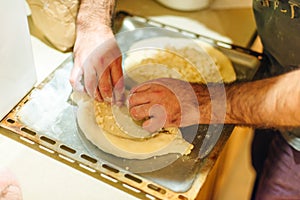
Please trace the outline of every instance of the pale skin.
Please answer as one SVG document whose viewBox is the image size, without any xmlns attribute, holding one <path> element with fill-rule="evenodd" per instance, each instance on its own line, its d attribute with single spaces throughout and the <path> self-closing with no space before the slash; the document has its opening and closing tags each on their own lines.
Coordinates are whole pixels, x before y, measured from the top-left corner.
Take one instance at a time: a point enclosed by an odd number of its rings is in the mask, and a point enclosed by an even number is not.
<svg viewBox="0 0 300 200">
<path fill-rule="evenodd" d="M 73 88 L 80 91 L 84 91 L 93 98 L 99 101 L 104 101 L 116 103 L 122 103 L 123 99 L 123 93 L 124 87 L 122 78 L 123 74 L 121 66 L 122 59 L 121 54 L 111 29 L 111 19 L 115 3 L 115 0 L 81 0 L 76 23 L 76 39 L 74 47 L 74 65 L 70 77 L 70 82 Z"/>
<path fill-rule="evenodd" d="M 159 105 L 164 108 L 166 119 L 163 127 L 178 126 L 186 126 L 192 124 L 203 124 L 216 123 L 233 124 L 249 126 L 269 128 L 274 127 L 294 127 L 300 125 L 300 70 L 296 70 L 276 77 L 256 81 L 225 85 L 226 97 L 226 113 L 225 118 L 218 116 L 218 112 L 211 113 L 211 98 L 207 88 L 203 84 L 191 83 L 193 90 L 183 90 L 175 95 L 169 88 L 176 87 L 180 87 L 184 82 L 180 80 L 172 79 L 164 79 L 165 87 L 161 84 L 157 84 L 161 80 L 152 81 L 143 84 L 133 89 L 129 101 L 130 113 L 135 120 L 145 120 L 144 125 L 150 131 L 161 128 L 156 126 L 153 122 L 152 126 L 150 120 L 154 121 L 156 120 L 151 118 L 159 118 L 157 115 L 149 115 L 152 105 Z M 198 105 L 192 104 L 188 104 L 188 101 L 180 102 L 176 96 L 182 96 L 188 98 L 192 93 L 196 94 L 198 101 Z M 185 111 L 182 115 L 178 114 L 181 104 L 182 106 L 181 110 Z M 217 92 L 220 86 L 217 84 L 210 87 L 215 87 Z M 217 97 L 212 99 L 214 101 L 219 98 L 218 95 L 212 95 Z M 189 121 L 183 120 L 180 118 L 186 118 L 188 115 Z M 197 109 L 201 116 L 195 115 Z M 184 106 L 188 107 L 185 110 Z"/>
<path fill-rule="evenodd" d="M 131 90 L 129 101 L 130 113 L 135 120 L 144 120 L 144 127 L 151 132 L 162 127 L 179 126 L 186 126 L 199 123 L 202 124 L 217 123 L 234 124 L 267 128 L 272 127 L 291 127 L 300 125 L 299 109 L 300 103 L 300 69 L 295 71 L 272 78 L 252 82 L 232 84 L 225 86 L 225 96 L 219 95 L 219 85 L 211 86 L 212 90 L 215 94 L 211 95 L 205 85 L 194 83 L 191 84 L 192 90 L 185 90 L 186 83 L 180 80 L 172 79 L 155 80 L 143 84 Z M 99 101 L 112 101 L 121 103 L 123 99 L 123 84 L 120 52 L 111 29 L 111 17 L 115 1 L 113 0 L 82 0 L 78 14 L 76 30 L 77 35 L 74 48 L 74 66 L 70 78 L 70 82 L 75 89 L 84 90 L 92 97 Z M 217 108 L 213 113 L 211 112 L 212 102 L 216 101 L 215 105 L 219 105 L 218 98 L 226 98 L 225 116 L 219 116 L 218 110 L 223 108 Z M 84 79 L 84 86 L 79 83 L 83 75 Z M 194 101 L 193 95 L 196 95 L 197 102 Z"/>
</svg>

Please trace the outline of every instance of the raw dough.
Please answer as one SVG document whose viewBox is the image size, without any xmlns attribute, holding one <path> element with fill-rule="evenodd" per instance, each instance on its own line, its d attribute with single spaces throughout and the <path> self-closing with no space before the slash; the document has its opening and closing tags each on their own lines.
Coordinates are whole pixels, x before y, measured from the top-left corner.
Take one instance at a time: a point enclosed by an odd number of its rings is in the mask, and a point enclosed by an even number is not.
<svg viewBox="0 0 300 200">
<path fill-rule="evenodd" d="M 219 51 L 207 44 L 186 39 L 170 38 L 163 37 L 144 40 L 136 43 L 130 50 L 124 62 L 125 73 L 138 82 L 143 82 L 154 78 L 167 77 L 178 78 L 193 82 L 220 82 L 224 79 L 224 82 L 233 82 L 236 78 L 232 65 L 229 59 Z M 89 140 L 105 152 L 121 157 L 131 159 L 143 159 L 171 153 L 188 154 L 194 146 L 184 140 L 178 128 L 170 128 L 164 133 L 160 133 L 151 138 L 143 139 L 137 139 L 129 136 L 117 126 L 112 110 L 117 109 L 107 104 L 94 101 L 85 97 L 77 101 L 79 107 L 77 115 L 79 126 Z"/>
<path fill-rule="evenodd" d="M 128 76 L 138 82 L 142 82 L 151 79 L 166 77 L 182 79 L 191 82 L 199 82 L 203 83 L 212 82 L 223 82 L 228 83 L 236 80 L 236 75 L 232 64 L 228 57 L 212 46 L 199 40 L 194 40 L 182 38 L 177 38 L 159 37 L 157 38 L 153 38 L 140 41 L 134 44 L 127 53 L 127 56 L 124 62 L 124 69 Z"/>
<path fill-rule="evenodd" d="M 171 131 L 169 132 L 158 134 L 151 139 L 139 140 L 133 138 L 129 138 L 119 130 L 115 123 L 114 118 L 109 118 L 112 116 L 111 107 L 104 103 L 99 103 L 101 108 L 94 110 L 94 101 L 82 94 L 80 94 L 81 98 L 76 98 L 78 106 L 77 116 L 78 124 L 80 128 L 87 138 L 89 140 L 99 148 L 104 151 L 119 157 L 130 159 L 145 159 L 160 155 L 164 155 L 169 153 L 188 154 L 194 146 L 184 140 L 179 130 L 175 128 L 169 129 Z M 105 123 L 103 123 L 98 126 L 95 116 L 95 111 L 99 118 L 99 112 L 104 110 L 106 110 L 104 114 L 110 116 L 105 119 Z M 112 125 L 114 128 L 110 129 Z"/>
</svg>

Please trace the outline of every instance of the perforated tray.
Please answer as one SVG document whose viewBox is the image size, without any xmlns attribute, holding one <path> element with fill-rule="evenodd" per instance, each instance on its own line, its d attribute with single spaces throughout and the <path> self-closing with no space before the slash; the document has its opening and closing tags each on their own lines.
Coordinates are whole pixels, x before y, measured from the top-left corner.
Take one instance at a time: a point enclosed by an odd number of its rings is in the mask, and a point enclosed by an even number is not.
<svg viewBox="0 0 300 200">
<path fill-rule="evenodd" d="M 63 63 L 44 81 L 36 88 L 35 88 L 0 122 L 1 133 L 45 154 L 86 173 L 93 177 L 110 184 L 142 199 L 148 198 L 169 199 L 194 199 L 201 188 L 209 172 L 213 166 L 219 154 L 231 133 L 234 127 L 230 125 L 225 126 L 221 126 L 222 132 L 216 144 L 211 150 L 207 157 L 200 159 L 199 152 L 203 139 L 207 134 L 213 134 L 214 129 L 208 133 L 208 126 L 193 126 L 182 129 L 183 133 L 189 133 L 196 128 L 198 130 L 191 140 L 195 147 L 190 155 L 181 157 L 171 164 L 163 168 L 153 168 L 157 162 L 163 162 L 164 157 L 151 159 L 146 161 L 130 160 L 115 157 L 98 149 L 93 145 L 77 130 L 75 115 L 67 115 L 74 110 L 73 105 L 63 111 L 64 116 L 59 115 L 52 126 L 52 130 L 64 130 L 59 134 L 54 131 L 47 131 L 41 132 L 29 125 L 22 124 L 17 117 L 20 110 L 32 101 L 32 94 L 44 88 L 56 78 L 56 74 L 61 70 L 69 70 L 72 63 L 72 58 L 70 57 Z M 158 27 L 172 31 L 167 32 L 169 36 L 181 34 L 187 35 L 188 37 L 200 39 L 213 45 L 229 57 L 233 64 L 236 72 L 238 80 L 251 80 L 264 60 L 264 56 L 260 54 L 244 48 L 215 40 L 204 36 L 159 23 L 144 17 L 131 15 L 124 12 L 119 12 L 115 20 L 115 32 L 121 32 L 146 27 Z M 121 48 L 127 48 L 136 41 L 146 38 L 155 36 L 156 32 L 144 32 L 141 29 L 141 34 L 133 35 L 132 38 L 118 39 Z M 74 118 L 68 120 L 74 123 L 72 126 L 64 124 L 67 116 Z M 134 167 L 138 164 L 140 166 L 148 167 L 147 170 Z M 215 130 L 221 128 L 216 125 Z M 69 77 L 63 77 L 66 81 Z M 64 120 L 60 120 L 63 116 Z"/>
</svg>

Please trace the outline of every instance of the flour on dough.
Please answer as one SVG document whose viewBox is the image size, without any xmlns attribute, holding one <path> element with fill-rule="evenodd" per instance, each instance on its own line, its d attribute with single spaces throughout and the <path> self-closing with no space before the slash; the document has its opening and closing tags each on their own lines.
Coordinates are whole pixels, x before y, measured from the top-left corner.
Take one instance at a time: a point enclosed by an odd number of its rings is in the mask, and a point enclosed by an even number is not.
<svg viewBox="0 0 300 200">
<path fill-rule="evenodd" d="M 113 118 L 107 117 L 102 124 L 98 125 L 97 120 L 97 116 L 95 119 L 95 114 L 98 115 L 98 121 L 99 119 L 99 112 L 104 110 L 105 115 L 112 116 L 111 107 L 106 105 L 106 103 L 102 103 L 96 102 L 96 107 L 99 106 L 102 108 L 94 110 L 95 102 L 89 98 L 83 97 L 81 98 L 77 98 L 78 109 L 77 114 L 78 125 L 88 140 L 89 140 L 101 150 L 119 157 L 130 159 L 145 159 L 157 156 L 171 153 L 184 154 L 189 154 L 193 147 L 192 145 L 183 139 L 179 129 L 173 127 L 166 132 L 158 134 L 150 139 L 136 140 L 138 139 L 128 137 L 118 129 L 119 127 L 115 123 Z M 85 96 L 85 94 L 81 94 L 79 95 Z"/>
<path fill-rule="evenodd" d="M 212 82 L 223 82 L 228 83 L 236 80 L 236 75 L 232 64 L 228 57 L 212 46 L 199 40 L 180 38 L 157 37 L 140 41 L 134 44 L 127 53 L 127 56 L 124 62 L 124 67 L 126 74 L 136 81 L 141 83 L 147 80 L 166 77 L 171 78 L 177 78 L 191 82 L 199 82 L 203 83 Z"/>
<path fill-rule="evenodd" d="M 129 51 L 129 53 L 124 62 L 124 67 L 127 74 L 133 79 L 140 83 L 151 79 L 164 77 L 177 78 L 192 82 L 233 82 L 236 78 L 232 65 L 229 59 L 219 51 L 211 46 L 198 41 L 192 41 L 187 39 L 162 37 L 143 40 L 133 45 Z M 134 138 L 125 133 L 116 123 L 113 110 L 119 108 L 113 107 L 106 103 L 96 102 L 86 97 L 77 98 L 77 103 L 79 107 L 77 115 L 78 123 L 81 129 L 89 140 L 99 148 L 106 152 L 116 156 L 131 159 L 145 159 L 171 153 L 177 153 L 182 155 L 189 154 L 194 146 L 184 140 L 178 128 L 170 128 L 166 131 L 158 134 L 151 138 L 139 139 Z M 150 47 L 154 45 L 154 48 L 146 48 Z"/>
</svg>

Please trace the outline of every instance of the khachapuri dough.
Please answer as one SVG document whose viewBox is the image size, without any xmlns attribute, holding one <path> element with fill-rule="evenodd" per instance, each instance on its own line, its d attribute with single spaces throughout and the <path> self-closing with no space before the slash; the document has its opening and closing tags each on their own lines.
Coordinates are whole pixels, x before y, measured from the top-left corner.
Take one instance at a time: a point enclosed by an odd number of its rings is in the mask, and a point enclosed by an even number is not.
<svg viewBox="0 0 300 200">
<path fill-rule="evenodd" d="M 191 82 L 200 82 L 204 83 L 211 82 L 231 82 L 235 80 L 236 76 L 231 61 L 222 53 L 212 46 L 202 42 L 188 39 L 160 37 L 140 41 L 134 44 L 130 49 L 124 61 L 124 69 L 127 75 L 139 83 L 156 78 L 168 77 L 182 79 Z M 103 102 L 98 102 L 93 100 L 83 93 L 76 93 L 74 98 L 78 105 L 77 119 L 80 127 L 87 139 L 103 151 L 116 156 L 129 159 L 145 159 L 172 153 L 177 153 L 183 155 L 189 154 L 194 146 L 183 139 L 182 135 L 179 129 L 175 127 L 165 129 L 148 138 L 139 138 L 133 137 L 128 134 L 128 130 L 133 131 L 144 131 L 141 126 L 136 125 L 128 113 L 123 111 L 127 106 L 119 107 Z M 122 127 L 117 124 L 129 124 L 129 127 Z M 116 121 L 115 115 L 118 115 L 117 119 L 122 121 L 121 123 Z"/>
</svg>

